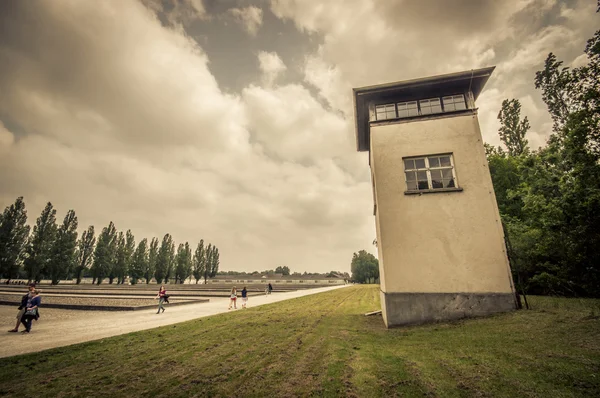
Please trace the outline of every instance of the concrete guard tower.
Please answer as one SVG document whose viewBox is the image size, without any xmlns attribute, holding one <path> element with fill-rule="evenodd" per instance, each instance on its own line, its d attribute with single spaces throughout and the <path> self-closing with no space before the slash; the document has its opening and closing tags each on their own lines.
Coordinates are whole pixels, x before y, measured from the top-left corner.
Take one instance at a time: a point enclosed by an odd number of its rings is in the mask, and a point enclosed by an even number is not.
<svg viewBox="0 0 600 398">
<path fill-rule="evenodd" d="M 372 177 L 376 228 L 380 269 L 382 314 L 387 327 L 455 319 L 513 310 L 516 306 L 513 282 L 505 249 L 504 236 L 481 135 L 475 102 L 495 67 L 353 89 L 357 145 L 358 151 L 368 151 Z"/>
</svg>

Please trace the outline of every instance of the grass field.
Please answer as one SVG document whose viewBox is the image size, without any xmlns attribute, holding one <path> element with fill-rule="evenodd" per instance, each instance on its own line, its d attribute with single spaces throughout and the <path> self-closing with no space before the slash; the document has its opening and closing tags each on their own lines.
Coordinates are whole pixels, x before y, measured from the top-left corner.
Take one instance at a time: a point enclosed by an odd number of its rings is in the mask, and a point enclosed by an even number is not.
<svg viewBox="0 0 600 398">
<path fill-rule="evenodd" d="M 38 353 L 3 359 L 0 368 L 0 396 L 46 396 L 57 397 L 80 396 L 150 396 L 154 397 L 229 396 L 251 397 L 330 396 L 387 397 L 391 396 L 470 397 L 600 397 L 600 300 L 566 299 L 530 297 L 531 310 L 457 322 L 386 330 L 380 316 L 364 317 L 365 312 L 379 309 L 379 286 L 356 286 L 170 326 Z"/>
</svg>

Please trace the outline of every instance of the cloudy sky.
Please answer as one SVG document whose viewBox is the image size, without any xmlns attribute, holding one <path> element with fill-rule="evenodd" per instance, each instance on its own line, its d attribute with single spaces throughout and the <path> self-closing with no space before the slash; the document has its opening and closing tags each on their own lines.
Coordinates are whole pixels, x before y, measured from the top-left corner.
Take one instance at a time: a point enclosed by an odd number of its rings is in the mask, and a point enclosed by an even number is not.
<svg viewBox="0 0 600 398">
<path fill-rule="evenodd" d="M 6 0 L 0 2 L 0 205 L 2 209 L 24 195 L 31 224 L 49 200 L 57 207 L 60 221 L 68 209 L 75 209 L 82 229 L 92 224 L 99 230 L 113 220 L 119 230 L 131 229 L 138 240 L 171 233 L 177 243 L 189 240 L 194 247 L 201 238 L 220 247 L 221 269 L 253 271 L 287 265 L 294 271 L 349 271 L 352 253 L 361 249 L 376 252 L 371 243 L 375 236 L 368 154 L 355 152 L 351 88 L 495 65 L 496 69 L 478 103 L 484 140 L 498 145 L 496 116 L 503 98 L 519 98 L 532 124 L 529 141 L 534 148 L 543 145 L 550 130 L 549 118 L 532 81 L 551 50 L 568 65 L 580 65 L 585 42 L 600 25 L 595 0 L 499 0 L 495 1 L 455 0 L 239 0 Z"/>
</svg>

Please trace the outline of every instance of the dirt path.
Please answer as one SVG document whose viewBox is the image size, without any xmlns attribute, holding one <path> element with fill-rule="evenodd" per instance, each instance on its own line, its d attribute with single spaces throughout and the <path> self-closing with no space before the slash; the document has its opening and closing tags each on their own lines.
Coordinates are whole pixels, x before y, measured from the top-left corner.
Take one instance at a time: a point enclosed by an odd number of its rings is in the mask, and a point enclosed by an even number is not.
<svg viewBox="0 0 600 398">
<path fill-rule="evenodd" d="M 88 312 L 72 310 L 50 309 L 41 309 L 41 319 L 33 324 L 31 333 L 12 333 L 6 332 L 15 326 L 17 309 L 9 306 L 0 306 L 0 333 L 2 340 L 0 347 L 0 358 L 27 353 L 79 343 L 186 321 L 227 312 L 229 298 L 211 298 L 209 303 L 192 304 L 169 308 L 167 304 L 165 312 L 161 314 L 157 314 L 155 309 L 126 312 Z M 248 307 L 253 307 L 345 287 L 343 286 L 319 288 L 249 297 Z M 240 312 L 241 299 L 238 308 Z M 24 330 L 22 324 L 20 330 Z"/>
</svg>

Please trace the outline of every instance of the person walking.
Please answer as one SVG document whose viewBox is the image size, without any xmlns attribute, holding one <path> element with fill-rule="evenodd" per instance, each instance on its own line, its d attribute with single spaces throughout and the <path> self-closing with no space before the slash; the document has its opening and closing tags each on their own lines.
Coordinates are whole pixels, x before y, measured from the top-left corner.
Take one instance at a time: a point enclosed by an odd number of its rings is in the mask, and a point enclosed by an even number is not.
<svg viewBox="0 0 600 398">
<path fill-rule="evenodd" d="M 268 285 L 268 294 L 272 294 L 271 293 L 273 289 L 272 285 L 270 282 Z"/>
<path fill-rule="evenodd" d="M 157 314 L 165 311 L 165 309 L 163 305 L 167 298 L 166 291 L 166 287 L 165 289 L 164 285 L 161 285 L 159 292 L 156 298 L 160 299 L 159 300 L 158 309 Z"/>
<path fill-rule="evenodd" d="M 230 296 L 230 301 L 229 308 L 227 309 L 231 310 L 233 304 L 234 309 L 237 309 L 236 305 L 237 293 L 236 287 L 234 286 L 231 291 Z"/>
<path fill-rule="evenodd" d="M 28 293 L 23 296 L 22 296 L 20 305 L 18 308 L 18 312 L 16 318 L 16 324 L 14 328 L 8 331 L 9 332 L 18 332 L 18 330 L 20 326 L 22 317 L 26 310 L 27 304 L 33 296 L 33 292 L 35 289 L 35 284 L 31 283 L 33 284 L 30 284 L 28 289 Z"/>
<path fill-rule="evenodd" d="M 241 292 L 242 296 L 242 308 L 245 309 L 247 305 L 247 299 L 248 301 L 247 294 L 247 290 L 245 286 L 244 286 Z"/>
<path fill-rule="evenodd" d="M 39 307 L 41 303 L 41 297 L 40 295 L 41 291 L 37 289 L 33 289 L 33 296 L 28 300 L 24 314 L 22 315 L 21 322 L 25 326 L 25 330 L 20 333 L 29 333 L 31 330 L 32 322 L 35 318 L 36 322 L 39 318 Z"/>
</svg>

